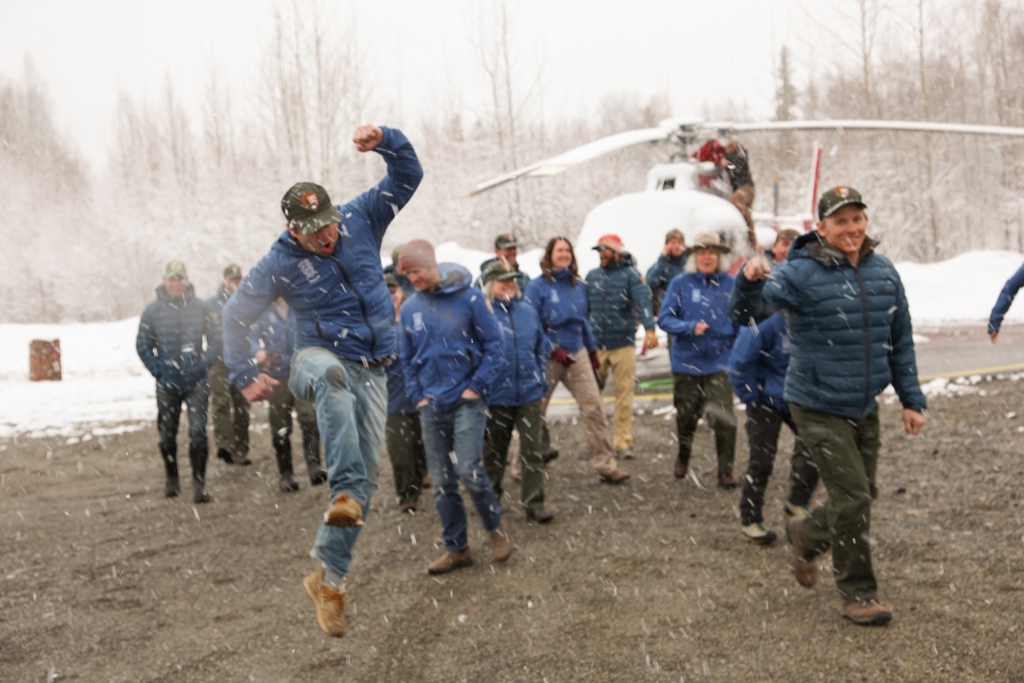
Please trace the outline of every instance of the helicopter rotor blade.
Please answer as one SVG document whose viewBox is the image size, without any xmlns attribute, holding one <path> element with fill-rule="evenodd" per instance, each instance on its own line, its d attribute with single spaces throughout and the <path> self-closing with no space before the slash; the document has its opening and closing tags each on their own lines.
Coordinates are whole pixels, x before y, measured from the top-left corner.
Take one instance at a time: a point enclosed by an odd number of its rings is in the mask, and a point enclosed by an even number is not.
<svg viewBox="0 0 1024 683">
<path fill-rule="evenodd" d="M 646 143 L 653 143 L 666 140 L 670 134 L 662 128 L 649 128 L 629 131 L 601 138 L 553 157 L 520 168 L 477 185 L 469 195 L 472 196 L 521 177 L 532 177 L 556 175 L 573 166 L 630 146 Z"/>
<path fill-rule="evenodd" d="M 783 121 L 748 123 L 706 123 L 702 126 L 706 133 L 723 137 L 735 132 L 784 131 L 822 131 L 831 130 L 842 132 L 850 130 L 863 131 L 890 131 L 979 135 L 1018 137 L 1024 137 L 1024 128 L 1012 127 L 916 121 L 866 120 L 822 120 L 818 121 Z"/>
</svg>

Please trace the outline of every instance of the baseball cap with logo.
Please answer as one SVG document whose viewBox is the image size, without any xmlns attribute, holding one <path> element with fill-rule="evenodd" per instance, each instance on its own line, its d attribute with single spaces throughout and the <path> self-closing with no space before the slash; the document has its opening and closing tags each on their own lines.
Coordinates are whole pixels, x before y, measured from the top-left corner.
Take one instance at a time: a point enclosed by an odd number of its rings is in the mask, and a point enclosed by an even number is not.
<svg viewBox="0 0 1024 683">
<path fill-rule="evenodd" d="M 330 199 L 324 188 L 319 185 L 309 182 L 302 182 L 292 186 L 284 196 L 281 203 L 282 212 L 289 222 L 289 226 L 296 231 L 306 235 L 311 235 L 330 223 L 341 223 L 342 217 L 331 203 Z"/>
<path fill-rule="evenodd" d="M 223 270 L 223 279 L 228 280 L 242 279 L 242 271 L 240 266 L 236 264 L 230 264 Z"/>
<path fill-rule="evenodd" d="M 495 248 L 504 249 L 517 248 L 517 241 L 514 235 L 510 233 L 506 233 L 498 236 L 495 241 Z"/>
<path fill-rule="evenodd" d="M 490 265 L 484 274 L 482 279 L 485 284 L 497 280 L 513 280 L 518 278 L 519 274 L 515 269 L 507 267 L 499 260 Z"/>
<path fill-rule="evenodd" d="M 186 267 L 184 263 L 178 260 L 172 260 L 167 263 L 164 276 L 166 278 L 187 279 L 188 276 Z"/>
<path fill-rule="evenodd" d="M 854 189 L 846 186 L 837 186 L 823 193 L 820 198 L 818 204 L 818 208 L 819 220 L 822 220 L 836 212 L 837 210 L 846 205 L 853 204 L 858 206 L 862 209 L 866 209 L 867 205 L 862 200 L 860 193 Z"/>
</svg>

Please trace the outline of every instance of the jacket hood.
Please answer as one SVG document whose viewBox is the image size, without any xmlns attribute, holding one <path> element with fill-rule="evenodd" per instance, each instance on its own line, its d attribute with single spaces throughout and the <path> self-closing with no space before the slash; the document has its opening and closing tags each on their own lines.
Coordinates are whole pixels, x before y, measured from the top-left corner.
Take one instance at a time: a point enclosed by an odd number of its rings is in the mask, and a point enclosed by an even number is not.
<svg viewBox="0 0 1024 683">
<path fill-rule="evenodd" d="M 441 280 L 436 287 L 433 294 L 438 295 L 447 295 L 464 290 L 471 286 L 472 277 L 468 269 L 456 263 L 446 262 L 438 264 L 438 269 L 441 275 Z"/>
<path fill-rule="evenodd" d="M 158 299 L 164 302 L 170 302 L 175 300 L 168 293 L 163 284 L 161 284 L 155 289 Z M 195 298 L 195 292 L 193 284 L 189 283 L 182 297 L 186 303 L 192 302 Z"/>
<path fill-rule="evenodd" d="M 628 252 L 623 251 L 619 255 L 619 259 L 617 262 L 609 264 L 607 267 L 603 266 L 605 269 L 609 271 L 627 267 L 635 267 L 635 263 L 632 255 Z"/>
</svg>

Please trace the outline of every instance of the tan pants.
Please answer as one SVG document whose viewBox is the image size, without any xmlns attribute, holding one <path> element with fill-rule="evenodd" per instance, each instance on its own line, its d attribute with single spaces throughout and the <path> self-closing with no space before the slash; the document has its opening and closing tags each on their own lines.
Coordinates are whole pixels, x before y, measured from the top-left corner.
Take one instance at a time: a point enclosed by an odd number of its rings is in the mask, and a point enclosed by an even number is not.
<svg viewBox="0 0 1024 683">
<path fill-rule="evenodd" d="M 633 399 L 636 376 L 637 360 L 634 346 L 627 346 L 614 349 L 597 351 L 600 364 L 600 373 L 606 380 L 610 371 L 614 377 L 615 406 L 613 419 L 614 425 L 614 446 L 617 453 L 629 448 L 633 441 L 632 425 L 633 411 Z"/>
<path fill-rule="evenodd" d="M 590 454 L 590 464 L 600 476 L 607 476 L 614 472 L 617 467 L 598 385 L 585 348 L 576 353 L 576 362 L 566 367 L 552 360 L 547 362 L 547 378 L 549 385 L 546 407 L 557 384 L 561 381 L 574 397 L 580 410 L 584 433 Z"/>
</svg>

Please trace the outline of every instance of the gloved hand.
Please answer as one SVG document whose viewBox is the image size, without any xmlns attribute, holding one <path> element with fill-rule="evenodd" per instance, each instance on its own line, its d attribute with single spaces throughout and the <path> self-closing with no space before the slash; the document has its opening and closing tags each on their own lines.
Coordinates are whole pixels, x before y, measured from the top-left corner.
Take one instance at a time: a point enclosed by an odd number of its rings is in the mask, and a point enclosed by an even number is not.
<svg viewBox="0 0 1024 683">
<path fill-rule="evenodd" d="M 654 329 L 645 331 L 645 337 L 643 347 L 645 351 L 653 348 L 657 348 L 659 344 L 656 332 Z"/>
<path fill-rule="evenodd" d="M 551 359 L 555 361 L 564 367 L 568 367 L 575 362 L 575 357 L 564 349 L 560 348 L 556 348 L 550 355 Z"/>
<path fill-rule="evenodd" d="M 594 351 L 589 353 L 589 358 L 593 369 L 595 373 L 599 373 L 600 367 L 600 361 L 597 353 L 598 352 Z"/>
</svg>

